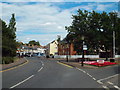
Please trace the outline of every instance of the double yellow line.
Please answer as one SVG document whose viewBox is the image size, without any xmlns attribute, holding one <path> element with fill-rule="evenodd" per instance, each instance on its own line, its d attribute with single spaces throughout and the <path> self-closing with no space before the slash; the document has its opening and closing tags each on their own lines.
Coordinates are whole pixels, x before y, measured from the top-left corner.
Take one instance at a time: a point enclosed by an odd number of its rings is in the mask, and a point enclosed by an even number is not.
<svg viewBox="0 0 120 90">
<path fill-rule="evenodd" d="M 56 63 L 66 66 L 70 68 L 74 68 L 72 66 L 59 62 Z"/>
<path fill-rule="evenodd" d="M 27 60 L 26 62 L 15 67 L 4 70 L 0 71 L 1 72 L 3 72 L 11 70 L 22 66 L 28 63 L 30 61 Z"/>
</svg>

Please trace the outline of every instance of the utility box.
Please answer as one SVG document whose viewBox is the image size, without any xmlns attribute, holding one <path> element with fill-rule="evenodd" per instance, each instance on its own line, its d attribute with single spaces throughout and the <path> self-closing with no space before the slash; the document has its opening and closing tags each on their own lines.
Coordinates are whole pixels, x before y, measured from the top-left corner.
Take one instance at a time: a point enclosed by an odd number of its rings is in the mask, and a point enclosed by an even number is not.
<svg viewBox="0 0 120 90">
<path fill-rule="evenodd" d="M 110 59 L 110 62 L 115 62 L 115 59 Z"/>
<path fill-rule="evenodd" d="M 111 57 L 111 53 L 109 52 L 100 52 L 99 55 L 100 58 L 106 58 L 106 57 L 110 58 Z"/>
</svg>

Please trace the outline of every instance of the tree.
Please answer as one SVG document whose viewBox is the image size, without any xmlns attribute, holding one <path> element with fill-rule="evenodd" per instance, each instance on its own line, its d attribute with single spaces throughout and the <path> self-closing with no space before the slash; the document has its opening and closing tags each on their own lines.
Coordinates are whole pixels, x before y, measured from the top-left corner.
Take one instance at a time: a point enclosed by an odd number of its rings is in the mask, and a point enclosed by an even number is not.
<svg viewBox="0 0 120 90">
<path fill-rule="evenodd" d="M 82 42 L 81 37 L 84 36 L 85 38 L 85 44 L 87 44 L 88 48 L 88 52 L 89 50 L 91 54 L 91 51 L 94 52 L 94 50 L 99 51 L 99 49 L 105 50 L 107 52 L 108 50 L 112 51 L 112 49 L 111 49 L 113 45 L 112 46 L 113 39 L 112 35 L 113 31 L 116 31 L 116 38 L 117 36 L 116 40 L 117 40 L 120 34 L 120 27 L 119 29 L 120 23 L 119 25 L 118 20 L 120 20 L 117 16 L 118 15 L 114 12 L 111 12 L 107 14 L 106 12 L 98 13 L 94 11 L 90 12 L 89 12 L 85 10 L 83 11 L 79 9 L 77 15 L 72 15 L 72 17 L 73 21 L 71 26 L 67 27 L 65 27 L 68 32 L 68 35 L 66 37 L 68 40 L 74 43 L 74 47 L 78 54 L 80 54 L 82 50 Z M 119 47 L 118 45 L 117 47 Z"/>
<path fill-rule="evenodd" d="M 32 45 L 36 45 L 40 46 L 40 43 L 38 41 L 32 40 L 31 42 L 30 40 L 28 44 Z"/>
<path fill-rule="evenodd" d="M 16 29 L 15 24 L 16 24 L 15 19 L 15 17 L 13 13 L 12 16 L 10 20 L 10 22 L 8 26 L 7 25 L 3 20 L 0 20 L 1 23 L 2 21 L 2 56 L 6 58 L 3 58 L 3 62 L 4 61 L 8 63 L 13 62 L 13 59 L 12 59 L 15 55 L 16 57 L 16 34 L 15 33 Z M 4 59 L 7 58 L 8 58 L 9 56 L 9 59 Z"/>
</svg>

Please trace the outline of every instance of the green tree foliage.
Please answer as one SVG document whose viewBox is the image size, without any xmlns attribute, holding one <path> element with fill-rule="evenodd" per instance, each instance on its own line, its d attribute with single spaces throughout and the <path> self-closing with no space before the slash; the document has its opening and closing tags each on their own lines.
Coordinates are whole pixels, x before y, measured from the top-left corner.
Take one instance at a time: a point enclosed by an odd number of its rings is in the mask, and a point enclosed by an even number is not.
<svg viewBox="0 0 120 90">
<path fill-rule="evenodd" d="M 32 40 L 31 42 L 30 40 L 28 44 L 32 45 L 36 45 L 40 46 L 40 43 L 38 41 Z"/>
<path fill-rule="evenodd" d="M 117 17 L 117 13 L 115 12 L 111 12 L 107 14 L 106 12 L 98 13 L 94 11 L 90 12 L 89 12 L 85 10 L 83 11 L 79 9 L 77 15 L 72 15 L 72 20 L 73 18 L 72 24 L 71 26 L 65 27 L 68 32 L 68 36 L 67 34 L 66 39 L 67 39 L 73 43 L 74 43 L 75 50 L 76 50 L 79 55 L 82 51 L 82 41 L 81 39 L 83 35 L 85 38 L 85 45 L 86 43 L 88 47 L 88 51 L 93 52 L 94 52 L 94 50 L 98 51 L 96 53 L 100 52 L 99 51 L 99 49 L 105 50 L 106 51 L 111 50 L 112 52 L 112 48 L 113 44 L 112 45 L 113 39 L 113 31 L 116 31 L 116 41 L 119 41 L 120 29 L 120 23 L 119 25 L 118 20 L 120 20 L 120 18 Z M 120 47 L 118 42 L 117 45 L 117 49 L 119 49 Z"/>
<path fill-rule="evenodd" d="M 2 21 L 2 56 L 7 58 L 8 57 L 14 58 L 12 57 L 16 56 L 16 34 L 15 33 L 16 29 L 15 25 L 16 23 L 14 14 L 12 14 L 12 16 L 10 20 L 9 26 L 7 26 L 7 24 L 2 20 L 0 20 L 1 23 Z"/>
</svg>

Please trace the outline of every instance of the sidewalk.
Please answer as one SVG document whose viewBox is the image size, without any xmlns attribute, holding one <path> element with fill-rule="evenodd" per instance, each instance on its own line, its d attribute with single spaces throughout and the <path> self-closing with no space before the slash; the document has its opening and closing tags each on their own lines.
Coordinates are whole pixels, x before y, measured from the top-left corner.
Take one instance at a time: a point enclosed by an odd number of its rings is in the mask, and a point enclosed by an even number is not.
<svg viewBox="0 0 120 90">
<path fill-rule="evenodd" d="M 105 66 L 101 67 L 95 66 L 84 64 L 84 66 L 82 67 L 80 62 L 78 62 L 74 59 L 69 59 L 68 63 L 67 61 L 66 63 L 66 59 L 65 59 L 60 58 L 62 59 L 58 58 L 60 59 L 53 58 L 48 58 L 48 60 L 56 60 L 62 63 L 66 64 L 70 66 L 79 68 L 84 69 L 93 69 L 104 68 L 108 68 L 114 66 L 116 65 L 114 65 Z M 118 58 L 117 60 L 116 58 L 116 63 L 119 63 L 117 65 L 120 65 L 120 58 Z"/>
<path fill-rule="evenodd" d="M 2 65 L 2 70 L 4 70 L 17 66 L 22 64 L 26 62 L 27 60 L 24 58 L 20 58 L 19 60 L 14 62 L 15 63 L 5 64 L 0 64 L 1 67 Z"/>
<path fill-rule="evenodd" d="M 83 68 L 81 65 L 81 63 L 77 62 L 67 62 L 59 61 L 62 63 L 69 65 L 73 67 L 75 67 L 83 69 L 95 69 L 100 68 L 95 66 L 89 65 L 84 64 Z"/>
</svg>

